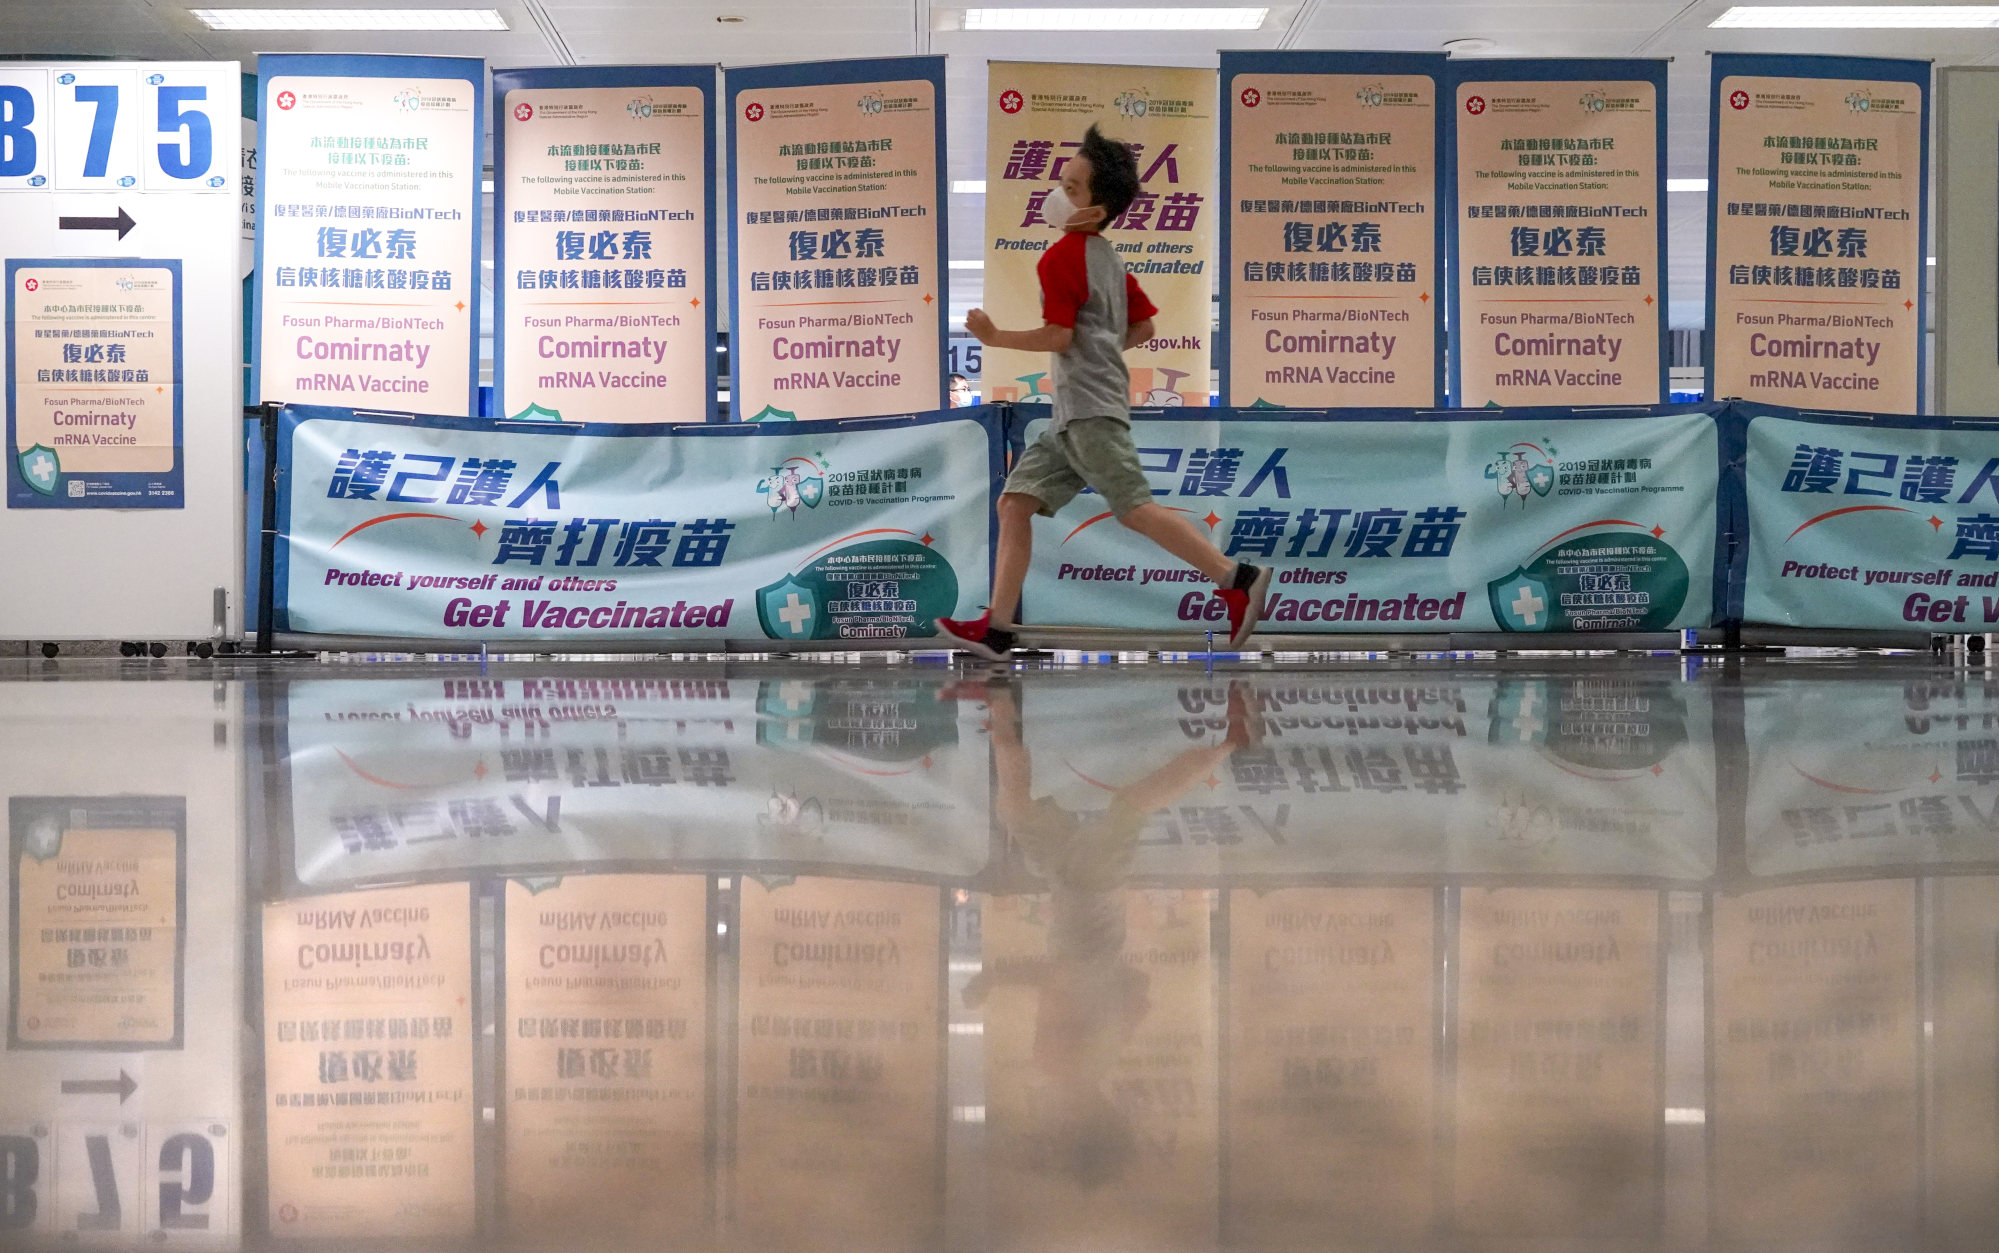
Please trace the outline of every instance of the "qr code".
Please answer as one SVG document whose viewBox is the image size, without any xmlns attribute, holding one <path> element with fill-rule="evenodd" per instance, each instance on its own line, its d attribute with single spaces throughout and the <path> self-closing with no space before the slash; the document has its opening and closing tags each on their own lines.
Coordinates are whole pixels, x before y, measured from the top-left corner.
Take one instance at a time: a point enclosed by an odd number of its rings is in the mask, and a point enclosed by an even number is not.
<svg viewBox="0 0 1999 1253">
<path fill-rule="evenodd" d="M 80 480 L 72 479 L 67 485 L 67 493 L 70 498 L 81 498 L 85 496 L 85 483 Z"/>
</svg>

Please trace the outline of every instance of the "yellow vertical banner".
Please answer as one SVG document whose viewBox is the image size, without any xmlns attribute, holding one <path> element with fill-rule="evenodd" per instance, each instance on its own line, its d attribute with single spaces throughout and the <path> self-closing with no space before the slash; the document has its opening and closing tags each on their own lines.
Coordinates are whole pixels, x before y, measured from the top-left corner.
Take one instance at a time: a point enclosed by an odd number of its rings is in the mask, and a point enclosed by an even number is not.
<svg viewBox="0 0 1999 1253">
<path fill-rule="evenodd" d="M 265 905 L 263 923 L 269 1230 L 278 1238 L 469 1240 L 475 1230 L 475 1126 L 470 889 L 460 883 L 397 888 L 307 898 Z"/>
<path fill-rule="evenodd" d="M 1431 1228 L 1435 1190 L 1435 909 L 1428 888 L 1289 888 L 1231 891 L 1229 916 L 1228 1219 L 1234 1244 L 1306 1248 L 1334 1229 L 1353 1241 L 1417 1241 Z"/>
<path fill-rule="evenodd" d="M 1452 157 L 1457 191 L 1453 217 L 1453 396 L 1457 407 L 1559 405 L 1658 404 L 1666 400 L 1664 159 L 1666 68 L 1665 60 L 1548 59 L 1462 65 L 1454 87 Z"/>
<path fill-rule="evenodd" d="M 1727 1244 L 1840 1240 L 1858 1231 L 1916 1239 L 1921 1167 L 1915 884 L 1903 880 L 1803 885 L 1719 898 L 1714 902 L 1711 981 L 1713 1057 L 1711 1113 L 1713 1210 L 1716 1235 Z"/>
<path fill-rule="evenodd" d="M 1919 413 L 1923 395 L 1930 62 L 1866 58 L 1717 54 L 1712 57 L 1707 323 L 1712 341 L 1707 394 L 1804 408 Z"/>
<path fill-rule="evenodd" d="M 743 421 L 889 416 L 944 407 L 945 235 L 943 173 L 945 99 L 942 57 L 900 57 L 731 69 L 726 77 L 730 193 L 732 412 Z"/>
<path fill-rule="evenodd" d="M 509 1235 L 519 1238 L 647 1237 L 680 1241 L 705 1237 L 710 1215 L 708 1184 L 707 878 L 703 875 L 610 875 L 565 878 L 550 885 L 505 884 L 504 999 L 498 1025 L 503 1047 L 504 1202 Z"/>
<path fill-rule="evenodd" d="M 1209 891 L 1137 889 L 1061 886 L 1051 895 L 988 897 L 982 916 L 984 968 L 966 994 L 985 1014 L 989 1224 L 994 1249 L 1208 1246 L 1215 1240 L 1219 1218 L 1217 1029 Z"/>
<path fill-rule="evenodd" d="M 1246 407 L 1433 407 L 1443 404 L 1442 182 L 1438 85 L 1447 60 L 1442 54 L 1224 52 L 1221 56 L 1223 110 L 1220 366 L 1223 404 Z"/>
<path fill-rule="evenodd" d="M 1217 76 L 1214 70 L 990 61 L 988 68 L 988 100 L 984 308 L 1004 329 L 1032 329 L 1044 324 L 1036 264 L 1059 235 L 1039 210 L 1091 124 L 1135 150 L 1142 190 L 1129 209 L 1104 230 L 1126 266 L 1157 308 L 1154 338 L 1127 353 L 1133 405 L 1200 406 L 1209 404 L 1214 244 L 1217 227 Z M 1048 355 L 987 347 L 982 374 L 986 401 L 1040 402 L 1052 393 Z"/>
<path fill-rule="evenodd" d="M 1656 1216 L 1660 1119 L 1660 908 L 1656 892 L 1619 889 L 1467 888 L 1462 895 L 1459 936 L 1458 1052 L 1454 1186 L 1457 1226 L 1470 1235 L 1629 1238 L 1651 1231 Z"/>
<path fill-rule="evenodd" d="M 767 884 L 751 877 L 741 881 L 735 1206 L 739 1230 L 755 1248 L 816 1244 L 894 1251 L 933 1248 L 941 1238 L 943 1217 L 941 892 L 933 886 L 809 877 Z"/>
</svg>

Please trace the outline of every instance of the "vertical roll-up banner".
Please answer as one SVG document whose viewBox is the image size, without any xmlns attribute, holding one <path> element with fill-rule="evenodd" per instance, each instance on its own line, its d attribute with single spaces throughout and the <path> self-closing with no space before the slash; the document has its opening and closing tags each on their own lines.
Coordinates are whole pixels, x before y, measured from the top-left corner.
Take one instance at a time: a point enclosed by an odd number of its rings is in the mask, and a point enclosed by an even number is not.
<svg viewBox="0 0 1999 1253">
<path fill-rule="evenodd" d="M 255 344 L 252 359 L 252 402 L 311 403 L 477 417 L 481 172 L 484 114 L 484 64 L 479 58 L 268 54 L 259 59 L 258 149 L 263 168 L 257 191 Z"/>
<path fill-rule="evenodd" d="M 1665 152 L 1666 60 L 1532 59 L 1454 64 L 1448 147 L 1453 194 L 1449 238 L 1452 261 L 1450 368 L 1453 403 L 1459 407 L 1656 404 L 1667 399 Z"/>
<path fill-rule="evenodd" d="M 1141 193 L 1105 233 L 1157 309 L 1154 338 L 1126 354 L 1133 404 L 1150 406 L 1204 406 L 1210 403 L 1212 271 L 1216 213 L 1217 74 L 1214 70 L 1012 62 L 988 63 L 985 308 L 1003 329 L 1037 328 L 1044 323 L 1036 264 L 1059 235 L 1039 211 L 1092 122 L 1136 151 Z M 1048 355 L 988 348 L 982 377 L 985 400 L 1045 403 L 1052 394 Z"/>
<path fill-rule="evenodd" d="M 731 412 L 746 421 L 888 416 L 946 407 L 943 361 L 948 288 L 946 278 L 944 57 L 932 55 L 729 69 L 727 74 L 732 382 Z"/>
<path fill-rule="evenodd" d="M 1217 358 L 1223 404 L 1244 407 L 1437 407 L 1444 401 L 1442 264 L 1444 194 L 1439 99 L 1446 58 L 1441 53 L 1225 52 L 1221 53 L 1221 312 Z"/>
<path fill-rule="evenodd" d="M 1920 413 L 1924 395 L 1923 371 L 1930 64 L 1926 61 L 1836 57 L 1714 54 L 1711 66 L 1708 232 L 1708 328 L 1712 340 L 1705 386 L 1709 398 L 1739 398 L 1797 407 Z"/>
<path fill-rule="evenodd" d="M 714 225 L 714 66 L 513 69 L 494 73 L 495 368 L 499 416 L 518 419 L 594 422 L 695 422 L 712 420 L 715 404 Z"/>
</svg>

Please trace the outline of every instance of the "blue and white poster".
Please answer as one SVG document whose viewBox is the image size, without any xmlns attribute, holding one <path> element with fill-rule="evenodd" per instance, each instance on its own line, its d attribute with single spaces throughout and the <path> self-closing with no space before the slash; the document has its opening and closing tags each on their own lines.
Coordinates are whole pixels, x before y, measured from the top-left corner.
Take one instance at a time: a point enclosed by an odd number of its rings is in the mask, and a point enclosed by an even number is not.
<svg viewBox="0 0 1999 1253">
<path fill-rule="evenodd" d="M 285 412 L 278 446 L 284 486 L 276 569 L 278 630 L 301 633 L 487 640 L 863 641 L 874 643 L 934 638 L 936 617 L 975 614 L 986 593 L 998 427 L 992 410 L 815 425 L 584 425 L 552 431 L 499 421 L 366 416 L 349 410 L 294 408 Z"/>
<path fill-rule="evenodd" d="M 516 419 L 630 423 L 709 421 L 715 410 L 714 123 L 715 66 L 512 69 L 494 73 L 495 368 L 499 415 Z"/>
<path fill-rule="evenodd" d="M 252 403 L 346 404 L 467 416 L 477 413 L 481 176 L 484 112 L 484 65 L 476 58 L 267 54 L 259 59 L 259 162 Z"/>
</svg>

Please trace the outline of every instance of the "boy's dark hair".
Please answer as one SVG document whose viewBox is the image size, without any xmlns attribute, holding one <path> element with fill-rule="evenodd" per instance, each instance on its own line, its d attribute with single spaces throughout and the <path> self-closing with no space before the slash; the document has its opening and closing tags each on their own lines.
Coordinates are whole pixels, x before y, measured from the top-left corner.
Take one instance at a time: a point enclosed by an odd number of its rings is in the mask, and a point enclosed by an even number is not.
<svg viewBox="0 0 1999 1253">
<path fill-rule="evenodd" d="M 1078 153 L 1089 162 L 1091 169 L 1090 188 L 1093 202 L 1106 210 L 1105 228 L 1125 213 L 1139 192 L 1140 182 L 1135 155 L 1126 144 L 1107 138 L 1094 124 L 1087 130 Z"/>
</svg>

